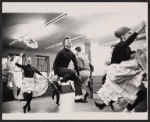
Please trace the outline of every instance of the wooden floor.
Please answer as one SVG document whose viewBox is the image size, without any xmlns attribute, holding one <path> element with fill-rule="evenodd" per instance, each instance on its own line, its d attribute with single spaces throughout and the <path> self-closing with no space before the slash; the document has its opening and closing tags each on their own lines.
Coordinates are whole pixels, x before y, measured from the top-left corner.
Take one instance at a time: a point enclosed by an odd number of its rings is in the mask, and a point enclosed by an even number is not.
<svg viewBox="0 0 150 122">
<path fill-rule="evenodd" d="M 60 102 L 60 106 L 56 105 L 54 100 L 50 97 L 42 97 L 34 98 L 32 101 L 31 106 L 32 108 L 31 113 L 46 113 L 57 112 L 61 113 L 68 112 L 99 112 L 103 110 L 99 110 L 94 104 L 94 100 L 89 98 L 88 101 L 88 103 L 75 103 L 74 100 L 74 93 L 68 93 L 66 94 L 62 94 L 61 97 Z M 4 102 L 2 105 L 2 112 L 5 113 L 18 113 L 22 112 L 22 108 L 25 103 L 24 101 L 7 101 L 9 102 Z M 108 107 L 106 111 L 110 111 L 112 110 Z"/>
<path fill-rule="evenodd" d="M 31 105 L 32 109 L 30 113 L 62 113 L 66 112 L 68 113 L 87 112 L 113 112 L 111 108 L 109 106 L 104 108 L 105 109 L 101 110 L 95 106 L 94 101 L 99 99 L 98 98 L 95 94 L 94 97 L 94 99 L 90 98 L 88 98 L 88 103 L 75 103 L 74 100 L 74 93 L 67 93 L 65 94 L 61 94 L 60 105 L 61 106 L 59 106 L 55 104 L 55 100 L 52 99 L 51 96 L 42 97 L 34 98 L 32 101 Z M 11 101 L 3 102 L 2 105 L 2 113 L 23 113 L 22 107 L 24 106 L 25 102 L 23 101 L 17 101 L 13 100 L 15 101 Z M 136 108 L 136 112 L 143 112 L 147 111 L 147 104 L 146 99 L 140 103 Z"/>
</svg>

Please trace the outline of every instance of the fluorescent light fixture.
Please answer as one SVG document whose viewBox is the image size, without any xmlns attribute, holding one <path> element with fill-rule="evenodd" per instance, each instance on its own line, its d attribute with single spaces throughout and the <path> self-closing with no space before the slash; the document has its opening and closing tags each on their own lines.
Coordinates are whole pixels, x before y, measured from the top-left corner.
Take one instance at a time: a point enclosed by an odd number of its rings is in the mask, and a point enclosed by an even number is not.
<svg viewBox="0 0 150 122">
<path fill-rule="evenodd" d="M 41 26 L 41 25 L 37 27 L 37 23 L 33 25 L 35 26 L 28 25 L 27 27 L 27 25 L 23 28 L 26 28 L 24 30 L 33 30 L 21 36 L 22 37 L 23 37 L 33 32 L 42 28 L 44 27 L 42 26 L 49 26 L 47 25 L 52 24 L 58 21 L 63 18 L 68 14 L 64 13 L 60 15 L 53 19 L 48 22 L 47 22 Z M 8 44 L 10 45 L 10 46 L 15 44 L 20 40 L 17 39 L 12 42 Z M 39 23 L 38 22 L 38 24 L 39 24 Z M 40 22 L 40 24 L 41 24 L 41 23 Z M 31 27 L 32 27 L 32 28 L 31 29 Z M 26 31 L 26 32 L 27 32 L 28 31 Z"/>
<path fill-rule="evenodd" d="M 64 13 L 60 15 L 48 22 L 44 24 L 46 26 L 50 24 L 54 23 L 60 20 L 66 16 L 67 14 L 68 13 Z"/>
</svg>

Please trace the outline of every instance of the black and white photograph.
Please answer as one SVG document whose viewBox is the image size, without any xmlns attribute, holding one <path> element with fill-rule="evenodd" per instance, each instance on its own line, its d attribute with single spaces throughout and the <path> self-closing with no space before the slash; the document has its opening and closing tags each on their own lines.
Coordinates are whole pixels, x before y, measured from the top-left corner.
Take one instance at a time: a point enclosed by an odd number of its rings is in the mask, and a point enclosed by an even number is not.
<svg viewBox="0 0 150 122">
<path fill-rule="evenodd" d="M 108 120 L 147 120 L 148 118 L 148 2 L 62 2 L 2 2 L 2 55 L 1 59 L 2 63 L 2 97 L 2 120 L 24 120 L 28 119 L 33 120 Z"/>
</svg>

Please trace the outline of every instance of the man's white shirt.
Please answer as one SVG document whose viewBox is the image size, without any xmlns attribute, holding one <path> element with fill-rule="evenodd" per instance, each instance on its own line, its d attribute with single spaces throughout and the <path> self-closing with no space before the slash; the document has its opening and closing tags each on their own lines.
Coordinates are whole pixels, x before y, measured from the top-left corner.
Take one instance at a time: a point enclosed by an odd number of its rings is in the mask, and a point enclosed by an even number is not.
<svg viewBox="0 0 150 122">
<path fill-rule="evenodd" d="M 8 69 L 8 72 L 13 73 L 14 73 L 15 65 L 15 61 L 14 60 L 12 61 L 9 60 L 4 64 L 3 69 Z"/>
</svg>

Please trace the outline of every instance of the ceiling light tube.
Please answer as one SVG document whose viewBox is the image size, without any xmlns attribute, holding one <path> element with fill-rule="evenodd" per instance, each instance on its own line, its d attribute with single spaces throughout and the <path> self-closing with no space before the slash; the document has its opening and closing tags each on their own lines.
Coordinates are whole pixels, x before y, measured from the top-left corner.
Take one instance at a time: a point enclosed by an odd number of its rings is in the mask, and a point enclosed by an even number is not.
<svg viewBox="0 0 150 122">
<path fill-rule="evenodd" d="M 67 14 L 68 13 L 64 13 L 51 20 L 43 25 L 43 26 L 47 26 L 48 25 L 56 22 L 60 20 L 66 16 Z M 15 40 L 14 41 L 9 43 L 10 47 L 11 46 L 17 43 L 17 41 L 18 43 L 20 38 Z M 32 32 L 28 32 L 28 33 L 20 37 L 22 38 L 23 37 L 24 37 Z M 37 29 L 36 28 L 36 30 L 37 30 Z"/>
</svg>

